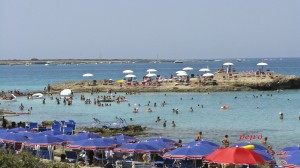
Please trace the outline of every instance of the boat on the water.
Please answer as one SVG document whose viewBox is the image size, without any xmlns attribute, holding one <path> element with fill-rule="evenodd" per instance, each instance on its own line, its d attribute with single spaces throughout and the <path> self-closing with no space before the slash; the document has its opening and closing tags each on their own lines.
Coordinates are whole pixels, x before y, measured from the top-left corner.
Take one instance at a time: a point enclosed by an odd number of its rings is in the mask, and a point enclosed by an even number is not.
<svg viewBox="0 0 300 168">
<path fill-rule="evenodd" d="M 32 95 L 31 98 L 34 99 L 40 99 L 44 98 L 44 95 L 41 93 L 36 93 Z"/>
<path fill-rule="evenodd" d="M 183 61 L 179 60 L 175 60 L 174 63 L 183 63 Z"/>
<path fill-rule="evenodd" d="M 17 101 L 17 99 L 15 95 L 13 94 L 7 93 L 3 95 L 2 98 L 3 101 Z"/>
</svg>

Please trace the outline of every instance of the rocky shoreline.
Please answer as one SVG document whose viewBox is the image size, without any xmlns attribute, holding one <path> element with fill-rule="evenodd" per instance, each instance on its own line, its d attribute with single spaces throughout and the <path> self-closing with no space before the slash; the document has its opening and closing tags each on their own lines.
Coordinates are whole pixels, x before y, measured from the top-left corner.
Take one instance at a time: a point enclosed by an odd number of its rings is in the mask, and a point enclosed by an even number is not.
<svg viewBox="0 0 300 168">
<path fill-rule="evenodd" d="M 83 81 L 65 82 L 52 84 L 50 85 L 51 89 L 49 93 L 58 93 L 64 89 L 71 89 L 74 93 L 95 92 L 106 92 L 110 90 L 120 92 L 215 92 L 238 91 L 254 91 L 294 89 L 300 89 L 300 78 L 293 75 L 282 75 L 276 74 L 275 77 L 263 77 L 265 78 L 257 77 L 238 77 L 238 79 L 234 79 L 224 80 L 222 74 L 215 74 L 214 78 L 206 81 L 202 79 L 194 78 L 190 80 L 189 84 L 178 83 L 174 82 L 162 82 L 155 86 L 156 87 L 139 85 L 133 86 L 126 86 L 126 84 L 122 84 L 122 88 L 120 83 L 114 82 L 108 85 L 103 80 L 99 81 Z"/>
</svg>

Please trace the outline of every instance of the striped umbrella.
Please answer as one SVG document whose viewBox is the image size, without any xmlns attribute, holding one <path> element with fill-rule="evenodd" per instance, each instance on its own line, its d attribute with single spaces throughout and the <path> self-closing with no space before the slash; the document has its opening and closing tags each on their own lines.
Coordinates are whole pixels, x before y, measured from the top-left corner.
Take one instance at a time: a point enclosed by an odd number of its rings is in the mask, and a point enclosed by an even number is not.
<svg viewBox="0 0 300 168">
<path fill-rule="evenodd" d="M 89 138 L 91 139 L 87 139 L 73 142 L 69 145 L 67 147 L 72 149 L 89 150 L 101 150 L 110 149 L 116 147 L 118 145 L 120 145 L 120 143 L 113 139 L 109 138 L 97 138 L 93 139 Z"/>
<path fill-rule="evenodd" d="M 177 159 L 186 160 L 184 159 L 190 160 L 197 159 L 201 159 L 205 156 L 215 151 L 218 148 L 209 145 L 207 144 L 200 144 L 202 145 L 187 146 L 181 147 L 165 153 L 163 156 L 165 158 L 173 159 Z"/>
</svg>

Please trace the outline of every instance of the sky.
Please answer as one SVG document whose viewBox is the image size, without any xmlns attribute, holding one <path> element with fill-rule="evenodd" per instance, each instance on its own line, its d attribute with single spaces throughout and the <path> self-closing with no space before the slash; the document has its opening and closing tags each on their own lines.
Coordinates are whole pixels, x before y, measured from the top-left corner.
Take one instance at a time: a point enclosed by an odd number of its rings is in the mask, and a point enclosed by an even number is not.
<svg viewBox="0 0 300 168">
<path fill-rule="evenodd" d="M 163 0 L 25 0 L 0 0 L 0 59 L 30 59 L 34 58 L 43 59 L 177 59 L 239 58 L 271 58 L 300 57 L 300 0 L 294 0 Z"/>
</svg>

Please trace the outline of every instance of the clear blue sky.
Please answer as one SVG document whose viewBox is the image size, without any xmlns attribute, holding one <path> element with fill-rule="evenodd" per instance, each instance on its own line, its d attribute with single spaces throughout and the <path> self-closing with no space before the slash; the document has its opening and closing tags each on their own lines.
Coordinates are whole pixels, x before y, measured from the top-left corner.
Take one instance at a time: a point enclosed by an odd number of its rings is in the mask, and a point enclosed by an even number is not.
<svg viewBox="0 0 300 168">
<path fill-rule="evenodd" d="M 128 59 L 133 58 L 156 59 L 170 59 L 233 58 L 244 58 L 257 57 L 261 58 L 278 57 L 300 57 L 300 0 L 204 0 L 92 0 L 0 0 L 0 59 L 26 59 L 37 58 L 41 59 L 76 58 L 102 58 L 109 59 L 124 58 Z"/>
</svg>

